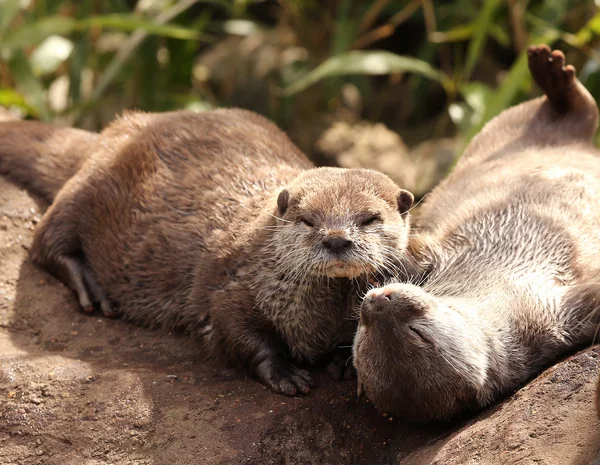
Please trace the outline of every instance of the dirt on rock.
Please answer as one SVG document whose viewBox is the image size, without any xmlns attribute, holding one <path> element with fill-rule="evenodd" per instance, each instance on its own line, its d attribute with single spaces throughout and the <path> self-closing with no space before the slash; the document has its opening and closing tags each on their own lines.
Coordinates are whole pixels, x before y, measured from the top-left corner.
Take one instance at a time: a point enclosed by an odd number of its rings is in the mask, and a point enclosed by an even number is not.
<svg viewBox="0 0 600 465">
<path fill-rule="evenodd" d="M 325 372 L 315 374 L 320 387 L 305 397 L 287 398 L 273 393 L 240 373 L 205 361 L 201 344 L 183 335 L 142 328 L 121 321 L 80 314 L 71 291 L 29 261 L 27 250 L 42 209 L 26 193 L 0 179 L 0 465 L 118 465 L 317 464 L 348 465 L 453 463 L 494 464 L 532 463 L 589 464 L 600 448 L 600 427 L 592 403 L 599 351 L 591 348 L 552 368 L 507 401 L 462 424 L 423 428 L 407 425 L 378 413 L 368 401 L 357 398 L 354 381 L 333 382 Z"/>
</svg>

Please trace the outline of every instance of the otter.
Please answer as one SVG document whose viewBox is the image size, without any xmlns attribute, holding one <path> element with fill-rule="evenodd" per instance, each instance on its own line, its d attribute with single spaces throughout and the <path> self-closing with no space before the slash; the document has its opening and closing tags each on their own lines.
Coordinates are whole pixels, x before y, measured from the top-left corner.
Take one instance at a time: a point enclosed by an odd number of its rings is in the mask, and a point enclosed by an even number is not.
<svg viewBox="0 0 600 465">
<path fill-rule="evenodd" d="M 350 346 L 354 332 L 350 312 L 363 280 L 397 266 L 406 246 L 413 195 L 378 172 L 359 169 L 315 168 L 276 125 L 255 113 L 238 109 L 220 109 L 208 112 L 125 113 L 99 134 L 29 121 L 0 122 L 0 173 L 51 204 L 35 231 L 30 251 L 33 261 L 50 272 L 74 291 L 82 309 L 89 312 L 99 309 L 107 316 L 116 315 L 146 325 L 182 328 L 207 340 L 214 353 L 242 366 L 273 391 L 288 395 L 308 392 L 315 385 L 308 372 L 297 367 L 300 363 L 310 364 L 348 340 Z"/>
<path fill-rule="evenodd" d="M 369 291 L 363 301 L 353 348 L 359 386 L 379 409 L 410 422 L 423 423 L 451 420 L 486 407 L 499 398 L 509 394 L 567 353 L 593 342 L 600 299 L 600 152 L 590 144 L 599 120 L 596 103 L 576 77 L 574 66 L 566 66 L 563 53 L 542 45 L 528 48 L 529 72 L 546 95 L 508 109 L 487 124 L 469 144 L 454 171 L 425 199 L 407 255 L 419 271 L 406 282 L 392 282 Z"/>
</svg>

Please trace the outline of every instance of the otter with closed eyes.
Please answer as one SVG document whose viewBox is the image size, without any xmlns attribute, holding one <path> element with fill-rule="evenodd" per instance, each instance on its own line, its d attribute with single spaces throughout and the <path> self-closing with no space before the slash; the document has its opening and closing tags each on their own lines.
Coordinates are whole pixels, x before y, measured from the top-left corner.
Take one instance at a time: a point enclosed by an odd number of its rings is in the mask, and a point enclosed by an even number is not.
<svg viewBox="0 0 600 465">
<path fill-rule="evenodd" d="M 510 108 L 488 123 L 469 145 L 454 172 L 423 202 L 420 233 L 409 246 L 413 262 L 423 271 L 411 283 L 391 284 L 369 291 L 362 304 L 359 325 L 353 348 L 360 387 L 380 410 L 416 422 L 447 420 L 466 412 L 479 410 L 522 385 L 565 354 L 592 342 L 597 328 L 600 296 L 600 152 L 590 144 L 599 119 L 596 102 L 576 78 L 573 66 L 564 66 L 564 55 L 543 45 L 528 49 L 529 69 L 546 96 Z"/>
<path fill-rule="evenodd" d="M 85 312 L 99 308 L 108 316 L 115 315 L 115 302 L 123 318 L 144 324 L 183 328 L 193 334 L 202 335 L 217 354 L 241 365 L 275 392 L 291 395 L 308 392 L 314 384 L 307 372 L 296 367 L 295 362 L 312 362 L 353 337 L 354 329 L 349 317 L 357 291 L 370 276 L 396 267 L 407 243 L 412 195 L 378 172 L 357 169 L 315 168 L 275 125 L 251 112 L 232 109 L 202 113 L 180 112 L 157 114 L 128 112 L 99 134 L 29 122 L 0 122 L 0 173 L 52 203 L 36 229 L 31 251 L 32 259 L 72 288 Z"/>
</svg>

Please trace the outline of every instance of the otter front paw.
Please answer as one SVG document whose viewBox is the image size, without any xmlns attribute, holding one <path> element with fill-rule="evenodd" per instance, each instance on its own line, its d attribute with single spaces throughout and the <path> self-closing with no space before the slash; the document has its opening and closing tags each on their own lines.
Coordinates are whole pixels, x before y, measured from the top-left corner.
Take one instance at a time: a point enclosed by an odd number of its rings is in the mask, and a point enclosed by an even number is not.
<svg viewBox="0 0 600 465">
<path fill-rule="evenodd" d="M 327 368 L 327 370 L 333 378 L 337 380 L 350 379 L 355 379 L 358 375 L 353 363 L 352 348 L 337 348 L 333 357 Z"/>
<path fill-rule="evenodd" d="M 257 378 L 274 392 L 290 396 L 294 396 L 299 393 L 303 394 L 307 394 L 311 389 L 316 387 L 316 383 L 312 379 L 307 371 L 300 369 L 296 367 L 286 360 L 280 360 L 268 358 L 258 364 L 255 370 L 255 374 Z"/>
</svg>

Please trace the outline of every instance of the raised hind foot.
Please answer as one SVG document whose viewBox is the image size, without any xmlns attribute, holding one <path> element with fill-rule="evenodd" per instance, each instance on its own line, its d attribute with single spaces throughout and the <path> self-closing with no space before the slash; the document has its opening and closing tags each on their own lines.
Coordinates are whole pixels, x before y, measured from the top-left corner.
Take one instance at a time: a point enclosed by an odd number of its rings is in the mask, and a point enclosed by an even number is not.
<svg viewBox="0 0 600 465">
<path fill-rule="evenodd" d="M 571 65 L 565 66 L 565 55 L 559 50 L 552 51 L 546 44 L 528 47 L 528 61 L 531 74 L 537 84 L 545 93 L 553 109 L 559 113 L 576 112 L 590 112 L 595 115 L 597 111 L 595 102 L 587 90 L 581 85 L 576 77 L 576 69 Z"/>
</svg>

